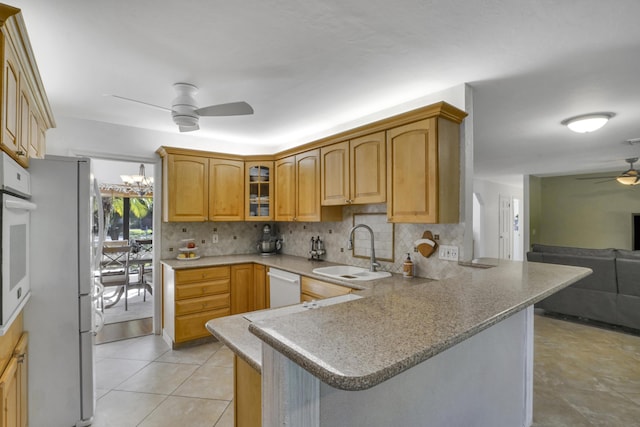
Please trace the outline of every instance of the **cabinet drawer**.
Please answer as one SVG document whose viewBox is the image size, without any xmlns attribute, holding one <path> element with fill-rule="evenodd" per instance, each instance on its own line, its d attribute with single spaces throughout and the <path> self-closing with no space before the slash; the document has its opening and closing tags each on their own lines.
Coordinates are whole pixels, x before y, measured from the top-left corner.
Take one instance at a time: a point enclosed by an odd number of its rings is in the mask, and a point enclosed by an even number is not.
<svg viewBox="0 0 640 427">
<path fill-rule="evenodd" d="M 308 296 L 316 297 L 316 299 L 320 299 L 343 295 L 353 292 L 351 288 L 322 281 L 303 276 L 301 279 L 301 294 L 305 294 Z"/>
<path fill-rule="evenodd" d="M 230 266 L 223 266 L 219 267 L 200 268 L 177 270 L 175 272 L 175 279 L 177 284 L 205 281 L 231 277 L 230 276 Z"/>
<path fill-rule="evenodd" d="M 206 322 L 212 319 L 230 315 L 230 308 L 223 308 L 221 309 L 213 310 L 200 313 L 178 316 L 175 319 L 176 325 L 175 323 L 176 334 L 175 341 L 178 343 L 200 338 L 208 337 L 212 335 L 205 327 Z"/>
<path fill-rule="evenodd" d="M 230 282 L 229 278 L 222 278 L 224 279 L 188 284 L 176 284 L 175 289 L 175 299 L 178 300 L 216 294 L 229 293 L 230 291 Z"/>
<path fill-rule="evenodd" d="M 230 295 L 226 293 L 217 295 L 196 298 L 192 298 L 176 301 L 175 306 L 175 313 L 177 316 L 223 308 L 228 308 L 230 305 Z"/>
</svg>

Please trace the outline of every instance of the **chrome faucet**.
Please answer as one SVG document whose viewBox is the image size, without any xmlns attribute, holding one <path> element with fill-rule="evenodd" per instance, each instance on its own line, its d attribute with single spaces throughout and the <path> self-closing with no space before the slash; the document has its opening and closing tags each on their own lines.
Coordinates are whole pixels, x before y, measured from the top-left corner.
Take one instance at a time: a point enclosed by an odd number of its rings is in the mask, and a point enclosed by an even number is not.
<svg viewBox="0 0 640 427">
<path fill-rule="evenodd" d="M 364 224 L 356 224 L 349 232 L 349 236 L 347 245 L 347 249 L 349 250 L 353 249 L 353 236 L 356 229 L 360 228 L 364 228 L 369 231 L 370 237 L 371 246 L 370 271 L 375 272 L 377 267 L 381 266 L 376 260 L 375 256 L 374 239 L 374 234 L 372 229 L 368 226 Z"/>
</svg>

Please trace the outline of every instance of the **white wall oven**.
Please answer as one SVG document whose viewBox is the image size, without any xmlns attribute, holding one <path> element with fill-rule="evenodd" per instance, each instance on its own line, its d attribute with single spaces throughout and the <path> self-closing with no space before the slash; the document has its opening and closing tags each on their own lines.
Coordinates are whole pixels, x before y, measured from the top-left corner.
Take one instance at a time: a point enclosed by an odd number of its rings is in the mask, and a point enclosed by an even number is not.
<svg viewBox="0 0 640 427">
<path fill-rule="evenodd" d="M 0 335 L 4 334 L 25 305 L 30 296 L 29 254 L 30 224 L 30 212 L 35 209 L 36 205 L 28 200 L 31 194 L 29 174 L 4 152 L 0 164 L 0 194 L 2 198 L 2 206 L 0 210 L 1 232 L 1 241 L 0 254 L 2 271 L 0 277 Z"/>
</svg>

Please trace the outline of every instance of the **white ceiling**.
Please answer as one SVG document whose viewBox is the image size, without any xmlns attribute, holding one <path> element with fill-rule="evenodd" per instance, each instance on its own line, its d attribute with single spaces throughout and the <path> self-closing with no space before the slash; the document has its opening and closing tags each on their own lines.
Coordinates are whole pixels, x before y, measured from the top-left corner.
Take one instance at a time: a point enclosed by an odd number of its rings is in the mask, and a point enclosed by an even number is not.
<svg viewBox="0 0 640 427">
<path fill-rule="evenodd" d="M 14 0 L 11 4 L 22 9 L 42 78 L 55 116 L 93 120 L 178 134 L 168 113 L 103 95 L 114 94 L 168 107 L 174 96 L 172 84 L 181 81 L 197 84 L 199 106 L 245 100 L 256 109 L 253 116 L 201 118 L 198 136 L 229 142 L 229 152 L 237 152 L 243 143 L 260 150 L 293 145 L 339 125 L 465 82 L 473 88 L 475 177 L 506 183 L 520 175 L 625 170 L 624 158 L 640 155 L 640 148 L 623 142 L 640 136 L 640 2 L 636 0 L 536 0 L 398 0 L 264 1 L 180 0 L 93 1 L 81 0 Z M 574 134 L 559 123 L 568 116 L 607 110 L 617 114 L 606 127 L 594 134 Z M 150 155 L 159 147 L 151 142 L 147 150 Z"/>
</svg>

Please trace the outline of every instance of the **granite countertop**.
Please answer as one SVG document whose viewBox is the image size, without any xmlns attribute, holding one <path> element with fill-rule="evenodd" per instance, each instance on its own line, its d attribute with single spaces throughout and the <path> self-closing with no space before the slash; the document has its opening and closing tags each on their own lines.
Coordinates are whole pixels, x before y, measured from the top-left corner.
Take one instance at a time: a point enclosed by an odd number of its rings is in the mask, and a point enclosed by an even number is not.
<svg viewBox="0 0 640 427">
<path fill-rule="evenodd" d="M 501 261 L 495 268 L 466 267 L 458 276 L 438 281 L 416 278 L 409 281 L 397 275 L 374 282 L 360 282 L 362 299 L 250 323 L 241 315 L 208 321 L 207 328 L 257 370 L 261 369 L 261 340 L 265 342 L 332 387 L 347 390 L 363 390 L 374 386 L 428 359 L 580 279 L 592 271 L 586 268 L 538 263 Z M 287 261 L 297 266 L 296 256 L 279 259 L 277 267 L 287 269 Z M 314 266 L 303 268 L 301 264 L 296 272 L 306 275 Z M 324 277 L 315 276 L 322 280 L 331 281 Z"/>
<path fill-rule="evenodd" d="M 349 287 L 358 290 L 373 290 L 378 288 L 384 291 L 390 286 L 394 287 L 431 281 L 431 279 L 415 277 L 411 279 L 406 279 L 396 273 L 391 277 L 373 281 L 351 281 L 341 280 L 313 273 L 312 269 L 340 264 L 324 261 L 311 261 L 303 257 L 287 255 L 263 256 L 256 254 L 242 254 L 236 255 L 210 256 L 192 260 L 162 259 L 162 263 L 176 270 L 183 269 L 209 267 L 249 263 L 256 263 L 306 276 L 327 282 Z"/>
<path fill-rule="evenodd" d="M 364 281 L 352 282 L 335 279 L 313 273 L 313 268 L 329 266 L 338 264 L 322 261 L 310 261 L 302 257 L 283 255 L 265 257 L 257 254 L 249 254 L 247 255 L 234 255 L 205 257 L 192 261 L 185 261 L 170 259 L 161 261 L 165 264 L 175 269 L 196 268 L 247 263 L 253 262 L 303 275 L 327 282 L 334 283 L 353 288 L 355 293 L 362 296 L 378 295 L 413 285 L 432 281 L 431 279 L 419 278 L 406 279 L 395 273 L 391 277 L 373 281 Z M 210 320 L 206 325 L 209 331 L 257 371 L 261 372 L 261 349 L 262 341 L 249 331 L 250 321 L 244 318 L 244 313 Z"/>
</svg>

